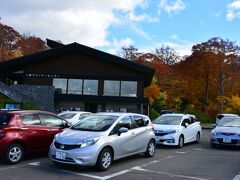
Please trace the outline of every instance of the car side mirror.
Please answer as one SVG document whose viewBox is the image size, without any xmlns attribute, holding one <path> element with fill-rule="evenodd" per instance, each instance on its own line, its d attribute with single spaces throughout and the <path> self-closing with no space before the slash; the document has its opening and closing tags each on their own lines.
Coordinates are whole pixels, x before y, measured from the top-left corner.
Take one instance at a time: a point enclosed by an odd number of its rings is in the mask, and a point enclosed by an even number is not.
<svg viewBox="0 0 240 180">
<path fill-rule="evenodd" d="M 147 120 L 146 123 L 147 126 L 149 124 L 149 120 Z"/>
<path fill-rule="evenodd" d="M 119 137 L 122 133 L 124 133 L 128 132 L 128 128 L 121 127 L 118 131 L 118 133 Z"/>
<path fill-rule="evenodd" d="M 186 129 L 189 125 L 189 123 L 185 123 L 184 126 Z"/>
<path fill-rule="evenodd" d="M 64 128 L 69 128 L 71 126 L 68 122 L 64 122 L 61 127 Z"/>
</svg>

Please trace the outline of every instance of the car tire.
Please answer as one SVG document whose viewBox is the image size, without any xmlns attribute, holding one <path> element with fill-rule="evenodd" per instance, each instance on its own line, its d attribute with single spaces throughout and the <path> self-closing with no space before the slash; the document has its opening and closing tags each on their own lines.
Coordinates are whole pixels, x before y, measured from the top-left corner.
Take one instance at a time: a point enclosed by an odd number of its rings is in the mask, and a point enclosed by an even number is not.
<svg viewBox="0 0 240 180">
<path fill-rule="evenodd" d="M 22 145 L 16 143 L 12 143 L 14 144 L 9 145 L 6 151 L 5 156 L 4 158 L 7 163 L 10 164 L 16 164 L 22 160 L 24 155 L 24 151 Z"/>
<path fill-rule="evenodd" d="M 198 132 L 196 136 L 196 141 L 194 142 L 199 143 L 200 143 L 201 137 L 200 132 Z"/>
<path fill-rule="evenodd" d="M 107 148 L 104 148 L 104 150 L 103 148 L 99 154 L 97 162 L 97 169 L 100 171 L 105 171 L 109 169 L 112 163 L 113 159 L 113 154 L 111 150 Z"/>
<path fill-rule="evenodd" d="M 155 153 L 156 144 L 154 140 L 150 140 L 147 147 L 145 154 L 146 157 L 153 157 Z"/>
<path fill-rule="evenodd" d="M 184 144 L 184 136 L 182 135 L 180 135 L 178 142 L 178 148 L 182 148 Z"/>
</svg>

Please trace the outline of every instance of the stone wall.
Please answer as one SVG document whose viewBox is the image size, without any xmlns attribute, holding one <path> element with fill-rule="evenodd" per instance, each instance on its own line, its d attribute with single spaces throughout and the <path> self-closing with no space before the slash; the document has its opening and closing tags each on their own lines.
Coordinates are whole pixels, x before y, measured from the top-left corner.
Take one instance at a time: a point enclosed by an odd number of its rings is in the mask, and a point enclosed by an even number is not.
<svg viewBox="0 0 240 180">
<path fill-rule="evenodd" d="M 32 99 L 32 101 L 33 101 L 41 107 L 42 107 L 41 109 L 52 111 L 51 108 L 52 107 L 54 107 L 54 94 L 55 90 L 53 86 L 45 86 L 31 85 L 27 85 L 15 84 L 17 85 L 12 85 L 12 89 L 13 88 L 18 91 L 22 93 L 25 97 L 25 98 Z"/>
</svg>

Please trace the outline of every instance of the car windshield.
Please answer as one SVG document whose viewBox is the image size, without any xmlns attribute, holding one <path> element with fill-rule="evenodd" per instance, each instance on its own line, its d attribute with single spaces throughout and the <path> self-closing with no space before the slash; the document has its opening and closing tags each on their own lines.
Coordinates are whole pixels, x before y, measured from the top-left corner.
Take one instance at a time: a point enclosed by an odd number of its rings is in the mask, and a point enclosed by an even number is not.
<svg viewBox="0 0 240 180">
<path fill-rule="evenodd" d="M 66 119 L 70 119 L 74 117 L 77 113 L 66 113 L 58 116 L 62 117 L 60 118 Z"/>
<path fill-rule="evenodd" d="M 0 114 L 0 129 L 5 126 L 7 126 L 11 119 L 11 115 L 9 114 Z"/>
<path fill-rule="evenodd" d="M 240 127 L 240 118 L 233 117 L 231 118 L 222 118 L 222 119 L 219 124 L 219 126 L 228 127 Z"/>
<path fill-rule="evenodd" d="M 87 117 L 82 121 L 71 127 L 71 129 L 75 130 L 90 131 L 94 131 L 98 132 L 101 131 L 105 131 L 110 128 L 111 125 L 116 121 L 119 116 L 107 115 L 94 115 Z"/>
<path fill-rule="evenodd" d="M 181 123 L 182 117 L 183 116 L 172 116 L 168 115 L 170 116 L 160 116 L 156 119 L 154 120 L 154 124 L 170 125 L 179 125 Z"/>
</svg>

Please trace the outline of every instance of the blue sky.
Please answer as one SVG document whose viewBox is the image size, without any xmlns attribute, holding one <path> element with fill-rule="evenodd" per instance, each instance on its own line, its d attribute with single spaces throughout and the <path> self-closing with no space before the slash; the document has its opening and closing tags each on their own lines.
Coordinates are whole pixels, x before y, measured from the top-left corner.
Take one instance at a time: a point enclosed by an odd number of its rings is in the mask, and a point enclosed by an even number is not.
<svg viewBox="0 0 240 180">
<path fill-rule="evenodd" d="M 70 0 L 52 0 L 51 1 L 45 0 L 1 0 L 0 12 L 1 22 L 13 27 L 21 33 L 29 32 L 44 39 L 48 38 L 56 40 L 60 40 L 64 43 L 76 42 L 115 54 L 121 47 L 133 45 L 141 51 L 151 51 L 164 45 L 170 46 L 182 55 L 190 54 L 192 45 L 206 41 L 210 38 L 217 37 L 227 38 L 239 44 L 240 26 L 240 0 L 117 0 Z"/>
</svg>

